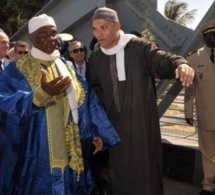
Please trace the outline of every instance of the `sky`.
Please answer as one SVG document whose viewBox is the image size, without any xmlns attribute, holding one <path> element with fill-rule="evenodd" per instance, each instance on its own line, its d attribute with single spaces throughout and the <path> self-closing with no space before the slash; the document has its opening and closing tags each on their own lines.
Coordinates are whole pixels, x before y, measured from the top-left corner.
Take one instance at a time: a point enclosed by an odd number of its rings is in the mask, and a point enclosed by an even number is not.
<svg viewBox="0 0 215 195">
<path fill-rule="evenodd" d="M 187 11 L 194 10 L 192 9 L 197 9 L 196 15 L 195 16 L 195 20 L 191 23 L 187 23 L 187 26 L 190 28 L 194 29 L 196 28 L 203 17 L 214 1 L 215 0 L 176 0 L 179 2 L 186 2 L 188 4 L 188 8 Z M 165 3 L 169 0 L 157 0 L 157 5 L 158 11 L 162 14 L 164 13 L 164 9 Z"/>
</svg>

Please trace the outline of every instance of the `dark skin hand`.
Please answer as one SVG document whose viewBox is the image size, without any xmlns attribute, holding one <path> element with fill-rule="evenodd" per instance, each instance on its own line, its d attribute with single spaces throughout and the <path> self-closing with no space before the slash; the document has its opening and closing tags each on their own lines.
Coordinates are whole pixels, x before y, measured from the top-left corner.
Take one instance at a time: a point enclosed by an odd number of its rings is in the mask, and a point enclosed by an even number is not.
<svg viewBox="0 0 215 195">
<path fill-rule="evenodd" d="M 95 154 L 102 150 L 103 146 L 103 141 L 101 137 L 94 137 L 92 142 L 95 147 L 95 151 L 92 153 Z"/>
<path fill-rule="evenodd" d="M 191 118 L 185 118 L 185 119 L 188 125 L 189 124 L 190 126 L 194 126 L 194 120 Z"/>
<path fill-rule="evenodd" d="M 41 69 L 42 76 L 41 81 L 41 87 L 48 95 L 52 96 L 59 95 L 61 93 L 66 91 L 66 89 L 70 87 L 71 83 L 71 79 L 68 77 L 62 78 L 64 77 L 60 76 L 56 78 L 51 81 L 49 81 L 47 80 L 47 76 L 45 71 Z"/>
</svg>

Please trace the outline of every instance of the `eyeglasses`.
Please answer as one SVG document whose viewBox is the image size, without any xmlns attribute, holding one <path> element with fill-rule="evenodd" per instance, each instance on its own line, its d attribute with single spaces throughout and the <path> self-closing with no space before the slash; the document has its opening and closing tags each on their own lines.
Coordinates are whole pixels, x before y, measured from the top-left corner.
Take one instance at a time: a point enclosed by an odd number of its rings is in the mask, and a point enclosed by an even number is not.
<svg viewBox="0 0 215 195">
<path fill-rule="evenodd" d="M 76 54 L 77 53 L 79 52 L 77 51 L 84 52 L 84 48 L 80 48 L 78 49 L 74 49 L 72 52 Z"/>
<path fill-rule="evenodd" d="M 16 53 L 22 55 L 20 54 L 24 54 L 26 55 L 30 52 L 26 51 L 17 51 Z"/>
</svg>

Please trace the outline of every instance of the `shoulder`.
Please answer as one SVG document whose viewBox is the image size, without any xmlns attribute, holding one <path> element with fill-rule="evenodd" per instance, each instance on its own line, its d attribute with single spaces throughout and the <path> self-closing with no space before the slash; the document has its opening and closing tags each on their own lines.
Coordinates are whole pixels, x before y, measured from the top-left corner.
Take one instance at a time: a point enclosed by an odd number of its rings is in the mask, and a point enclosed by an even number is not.
<svg viewBox="0 0 215 195">
<path fill-rule="evenodd" d="M 28 69 L 30 69 L 34 66 L 35 66 L 36 61 L 38 61 L 38 62 L 40 61 L 32 57 L 34 56 L 31 55 L 25 55 L 27 56 L 23 56 L 19 58 L 18 58 L 15 60 L 16 64 L 16 66 L 20 69 L 22 69 L 24 67 Z"/>
<path fill-rule="evenodd" d="M 5 63 L 5 67 L 6 66 L 12 61 L 8 59 L 9 58 L 4 58 Z"/>
<path fill-rule="evenodd" d="M 24 78 L 22 73 L 17 65 L 17 60 L 12 60 L 14 61 L 10 61 L 10 62 L 5 68 L 3 72 L 4 75 L 11 78 L 9 79 L 11 80 L 18 79 L 20 83 L 20 80 Z"/>
<path fill-rule="evenodd" d="M 151 43 L 149 41 L 144 38 L 134 37 L 129 41 L 129 44 L 140 44 Z"/>
<path fill-rule="evenodd" d="M 90 63 L 90 67 L 93 63 L 94 64 L 97 62 L 100 64 L 101 59 L 106 60 L 107 60 L 108 57 L 109 59 L 109 55 L 104 54 L 101 49 L 102 48 L 98 48 L 97 50 L 93 52 L 88 61 Z"/>
<path fill-rule="evenodd" d="M 132 38 L 127 44 L 125 48 L 126 49 L 128 49 L 134 51 L 138 50 L 137 51 L 141 50 L 147 46 L 152 44 L 151 43 L 145 39 L 143 38 L 138 38 L 134 37 L 136 38 Z"/>
<path fill-rule="evenodd" d="M 66 65 L 68 67 L 72 69 L 73 70 L 75 70 L 76 69 L 74 64 L 72 64 L 74 63 L 69 60 L 62 59 L 62 60 Z"/>
</svg>

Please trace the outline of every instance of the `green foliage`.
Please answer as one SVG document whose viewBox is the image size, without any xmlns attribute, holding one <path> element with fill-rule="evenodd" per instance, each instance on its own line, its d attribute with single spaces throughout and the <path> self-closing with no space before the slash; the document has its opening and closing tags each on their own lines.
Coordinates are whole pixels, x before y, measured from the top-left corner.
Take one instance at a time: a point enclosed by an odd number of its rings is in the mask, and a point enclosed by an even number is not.
<svg viewBox="0 0 215 195">
<path fill-rule="evenodd" d="M 49 0 L 1 0 L 0 3 L 0 22 L 1 20 L 0 26 L 8 35 L 9 37 L 13 35 L 20 28 L 25 24 L 27 23 L 29 19 L 37 13 L 43 6 L 49 2 Z"/>
<path fill-rule="evenodd" d="M 158 45 L 156 40 L 155 39 L 155 38 L 148 29 L 145 29 L 145 30 L 141 32 L 143 38 L 144 38 L 150 42 L 156 45 Z"/>
</svg>

